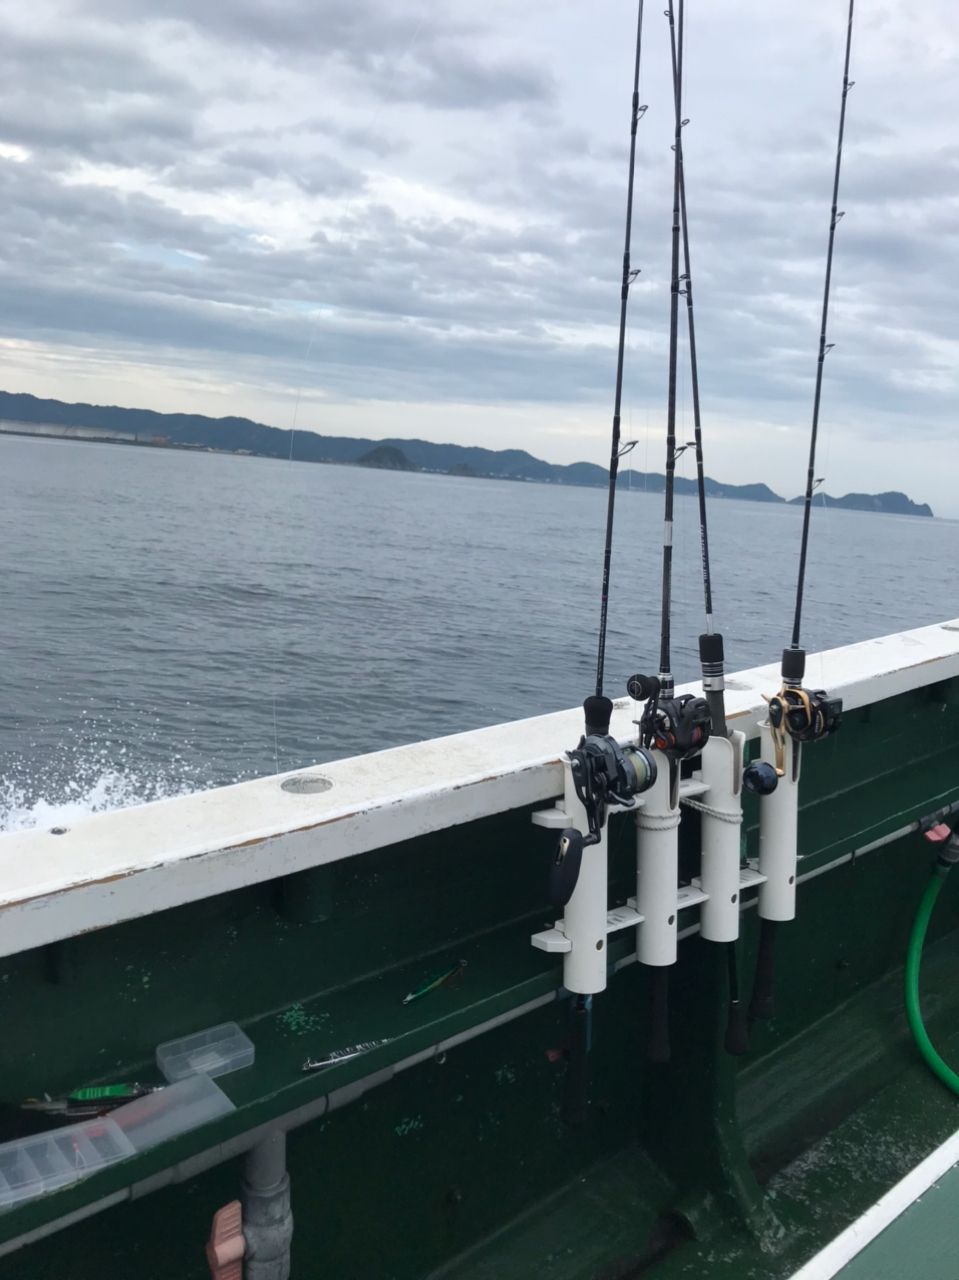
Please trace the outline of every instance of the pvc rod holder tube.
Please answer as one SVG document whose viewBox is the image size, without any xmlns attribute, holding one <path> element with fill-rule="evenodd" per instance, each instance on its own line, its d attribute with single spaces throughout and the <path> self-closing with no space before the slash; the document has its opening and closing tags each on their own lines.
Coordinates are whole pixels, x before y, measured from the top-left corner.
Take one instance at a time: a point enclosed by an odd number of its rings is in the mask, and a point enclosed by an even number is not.
<svg viewBox="0 0 959 1280">
<path fill-rule="evenodd" d="M 640 963 L 657 967 L 672 965 L 677 957 L 679 795 L 679 766 L 671 763 L 663 752 L 655 751 L 658 778 L 645 796 L 645 803 L 637 812 L 637 882 L 636 909 L 644 920 L 637 928 L 637 957 Z"/>
<path fill-rule="evenodd" d="M 742 803 L 741 792 L 745 738 L 743 732 L 735 731 L 728 738 L 711 736 L 703 751 L 701 762 L 702 781 L 708 785 L 708 805 L 715 813 L 702 812 L 700 887 L 708 896 L 701 906 L 700 922 L 702 938 L 715 942 L 733 942 L 739 937 L 740 915 L 739 902 L 740 888 Z"/>
<path fill-rule="evenodd" d="M 759 889 L 758 912 L 760 918 L 780 922 L 795 919 L 796 875 L 798 848 L 798 821 L 800 745 L 787 735 L 784 750 L 785 775 L 780 778 L 776 790 L 760 799 L 759 871 L 766 879 Z M 763 760 L 775 765 L 775 748 L 768 723 L 761 726 L 761 751 Z"/>
<path fill-rule="evenodd" d="M 606 953 L 608 884 L 607 855 L 608 826 L 603 826 L 599 844 L 584 847 L 580 871 L 576 886 L 566 906 L 561 929 L 571 944 L 571 950 L 564 955 L 564 987 L 575 994 L 591 995 L 605 990 L 607 983 L 607 958 Z M 585 833 L 588 829 L 585 809 L 576 794 L 568 761 L 565 767 L 564 808 L 574 827 Z"/>
</svg>

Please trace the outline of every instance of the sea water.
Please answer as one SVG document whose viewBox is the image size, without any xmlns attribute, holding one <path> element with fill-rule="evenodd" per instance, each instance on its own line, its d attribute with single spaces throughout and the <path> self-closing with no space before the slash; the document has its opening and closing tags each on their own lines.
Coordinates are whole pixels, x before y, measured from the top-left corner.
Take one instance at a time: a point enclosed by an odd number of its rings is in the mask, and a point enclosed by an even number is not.
<svg viewBox="0 0 959 1280">
<path fill-rule="evenodd" d="M 171 450 L 0 437 L 0 831 L 71 821 L 79 815 L 571 706 L 592 690 L 606 496 L 602 490 L 382 471 Z M 809 652 L 959 616 L 959 523 L 816 509 L 813 518 L 803 636 Z M 777 659 L 791 628 L 801 517 L 799 507 L 713 500 L 709 506 L 716 623 L 725 635 L 729 671 Z M 625 491 L 618 502 L 607 657 L 607 692 L 619 696 L 630 673 L 658 669 L 662 497 Z M 676 501 L 673 637 L 676 678 L 694 678 L 703 616 L 697 503 L 684 497 Z"/>
</svg>

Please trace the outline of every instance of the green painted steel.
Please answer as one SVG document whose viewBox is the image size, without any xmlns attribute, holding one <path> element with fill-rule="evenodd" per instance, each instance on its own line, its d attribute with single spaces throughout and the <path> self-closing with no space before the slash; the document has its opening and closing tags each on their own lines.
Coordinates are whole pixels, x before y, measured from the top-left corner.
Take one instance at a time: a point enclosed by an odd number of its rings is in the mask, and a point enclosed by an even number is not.
<svg viewBox="0 0 959 1280">
<path fill-rule="evenodd" d="M 554 920 L 542 893 L 553 840 L 522 809 L 335 864 L 322 874 L 224 895 L 0 962 L 0 1138 L 10 1138 L 39 1122 L 16 1108 L 21 1098 L 119 1079 L 155 1080 L 154 1045 L 227 1019 L 239 1021 L 257 1046 L 255 1067 L 220 1079 L 237 1112 L 74 1186 L 0 1214 L 0 1245 L 84 1208 L 375 1073 L 539 1001 L 539 1006 L 406 1070 L 290 1134 L 295 1280 L 328 1274 L 359 1280 L 552 1276 L 609 1280 L 635 1275 L 786 1276 L 955 1127 L 955 1103 L 924 1069 L 911 1044 L 901 1008 L 901 973 L 910 925 L 929 872 L 927 846 L 911 835 L 800 884 L 797 921 L 780 929 L 776 1019 L 753 1027 L 750 1057 L 732 1061 L 720 1049 L 726 999 L 722 948 L 687 937 L 672 978 L 673 1062 L 655 1069 L 644 1061 L 648 975 L 628 959 L 633 939 L 619 934 L 610 940 L 610 989 L 595 1001 L 591 1113 L 574 1129 L 561 1120 L 565 1014 L 559 960 L 530 948 L 529 935 Z M 853 712 L 837 736 L 804 751 L 800 822 L 801 876 L 825 867 L 959 797 L 959 687 L 953 681 Z M 145 1260 L 150 1280 L 188 1280 L 205 1275 L 202 1247 L 213 1211 L 239 1191 L 241 1161 L 235 1158 L 182 1183 L 115 1207 L 0 1260 L 0 1280 L 130 1275 Z M 924 960 L 924 1007 L 931 1029 L 949 1052 L 959 950 L 959 882 L 944 888 Z M 633 827 L 620 815 L 610 829 L 611 902 L 622 902 L 634 889 Z M 304 1058 L 373 1038 L 390 1042 L 368 1055 L 310 1077 L 299 1071 Z M 464 977 L 405 1007 L 402 996 L 463 958 Z M 682 873 L 696 874 L 697 820 L 691 813 L 683 823 Z M 750 980 L 757 921 L 751 909 L 744 913 L 743 976 Z M 756 853 L 757 807 L 749 797 L 743 851 Z M 862 1157 L 880 1136 L 887 1160 Z"/>
</svg>

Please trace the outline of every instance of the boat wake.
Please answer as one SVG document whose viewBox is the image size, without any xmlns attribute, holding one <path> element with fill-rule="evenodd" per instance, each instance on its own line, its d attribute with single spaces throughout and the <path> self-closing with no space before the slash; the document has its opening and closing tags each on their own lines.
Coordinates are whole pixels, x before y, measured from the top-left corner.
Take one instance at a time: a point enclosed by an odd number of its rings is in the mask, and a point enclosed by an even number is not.
<svg viewBox="0 0 959 1280">
<path fill-rule="evenodd" d="M 84 817 L 189 793 L 202 788 L 199 779 L 191 780 L 181 776 L 149 775 L 135 772 L 129 773 L 107 768 L 94 770 L 63 783 L 39 787 L 13 780 L 0 781 L 0 834 L 69 825 Z"/>
</svg>

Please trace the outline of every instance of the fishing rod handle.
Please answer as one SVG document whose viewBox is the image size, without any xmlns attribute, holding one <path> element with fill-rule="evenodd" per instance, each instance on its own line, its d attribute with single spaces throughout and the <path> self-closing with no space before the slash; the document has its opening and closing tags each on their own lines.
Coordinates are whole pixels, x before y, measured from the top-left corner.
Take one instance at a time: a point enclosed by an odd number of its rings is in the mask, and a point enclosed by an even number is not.
<svg viewBox="0 0 959 1280">
<path fill-rule="evenodd" d="M 778 922 L 766 919 L 761 922 L 753 989 L 749 1009 L 749 1017 L 754 1020 L 767 1020 L 773 1017 L 775 1012 L 774 993 L 774 974 L 775 940 Z"/>
<path fill-rule="evenodd" d="M 669 967 L 661 967 L 650 970 L 650 1020 L 647 1056 L 649 1061 L 655 1063 L 665 1063 L 670 1061 L 669 1016 Z"/>
<path fill-rule="evenodd" d="M 740 1000 L 730 1001 L 728 1013 L 727 1025 L 724 1038 L 724 1050 L 732 1056 L 744 1056 L 749 1053 L 750 1048 L 747 1012 Z"/>
<path fill-rule="evenodd" d="M 568 1019 L 568 1045 L 563 1096 L 563 1116 L 567 1123 L 574 1125 L 582 1124 L 587 1118 L 589 1103 L 589 1068 L 588 1059 L 591 1035 L 591 1011 L 587 997 L 578 996 L 571 1001 Z"/>
<path fill-rule="evenodd" d="M 610 729 L 610 723 L 613 710 L 613 702 L 607 697 L 600 695 L 595 695 L 586 698 L 583 704 L 586 736 L 608 736 Z"/>
</svg>

